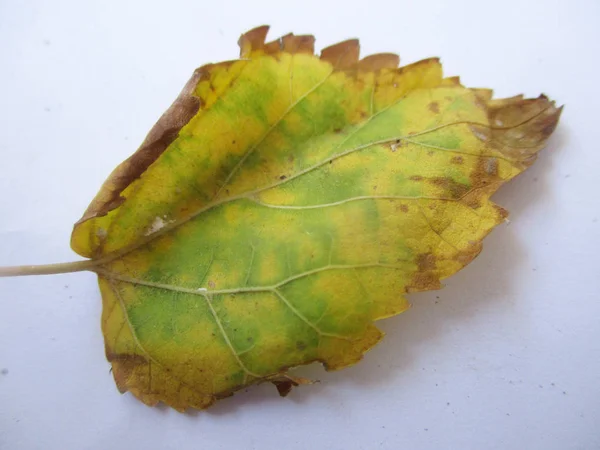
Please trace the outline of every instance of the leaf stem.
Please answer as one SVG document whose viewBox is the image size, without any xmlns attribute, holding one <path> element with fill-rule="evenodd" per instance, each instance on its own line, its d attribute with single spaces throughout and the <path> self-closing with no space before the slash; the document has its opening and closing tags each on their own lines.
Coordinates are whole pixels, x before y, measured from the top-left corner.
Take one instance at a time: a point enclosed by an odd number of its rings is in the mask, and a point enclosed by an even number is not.
<svg viewBox="0 0 600 450">
<path fill-rule="evenodd" d="M 32 265 L 14 266 L 0 267 L 0 277 L 9 277 L 35 275 L 47 275 L 76 272 L 90 270 L 92 271 L 98 264 L 98 260 L 89 259 L 91 260 L 86 260 L 63 263 L 40 265 Z"/>
</svg>

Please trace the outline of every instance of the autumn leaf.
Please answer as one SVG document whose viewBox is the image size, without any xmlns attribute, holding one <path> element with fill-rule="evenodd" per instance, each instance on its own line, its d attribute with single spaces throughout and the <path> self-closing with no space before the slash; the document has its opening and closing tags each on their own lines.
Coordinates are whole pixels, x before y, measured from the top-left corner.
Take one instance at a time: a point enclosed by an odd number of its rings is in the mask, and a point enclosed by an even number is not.
<svg viewBox="0 0 600 450">
<path fill-rule="evenodd" d="M 287 374 L 289 368 L 318 361 L 329 371 L 355 364 L 383 335 L 373 322 L 407 310 L 406 293 L 440 288 L 440 281 L 461 269 L 480 253 L 482 239 L 508 215 L 489 198 L 500 186 L 530 166 L 556 126 L 561 110 L 544 96 L 534 99 L 513 98 L 492 100 L 492 90 L 465 88 L 456 77 L 444 78 L 438 59 L 432 58 L 398 68 L 399 58 L 393 54 L 377 54 L 359 60 L 359 42 L 352 39 L 324 49 L 319 57 L 314 55 L 314 37 L 288 35 L 266 44 L 267 27 L 256 28 L 240 37 L 241 59 L 199 67 L 177 99 L 156 124 L 136 153 L 115 169 L 74 228 L 71 248 L 90 259 L 77 267 L 97 272 L 103 301 L 102 327 L 107 354 L 119 391 L 129 391 L 149 406 L 161 401 L 177 409 L 204 408 L 246 386 L 263 381 L 272 381 L 283 395 L 302 381 Z"/>
</svg>

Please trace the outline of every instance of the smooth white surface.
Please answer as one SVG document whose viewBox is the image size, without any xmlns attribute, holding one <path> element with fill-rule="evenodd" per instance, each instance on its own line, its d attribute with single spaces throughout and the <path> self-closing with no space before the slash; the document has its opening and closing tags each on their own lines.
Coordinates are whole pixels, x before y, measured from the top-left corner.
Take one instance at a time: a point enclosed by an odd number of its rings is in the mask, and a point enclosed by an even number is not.
<svg viewBox="0 0 600 450">
<path fill-rule="evenodd" d="M 128 395 L 117 394 L 105 357 L 99 325 L 100 301 L 94 275 L 85 273 L 68 275 L 0 280 L 0 448 L 5 449 L 396 449 L 600 449 L 600 240 L 598 78 L 600 4 L 596 1 L 351 1 L 253 2 L 143 1 L 0 1 L 0 265 L 69 261 L 75 258 L 68 246 L 72 222 L 77 220 L 109 172 L 137 146 L 156 119 L 171 102 L 197 65 L 237 57 L 236 40 L 242 31 L 264 23 L 272 24 L 271 38 L 290 31 L 316 34 L 318 49 L 354 35 L 361 38 L 363 54 L 385 51 L 399 52 L 404 63 L 435 55 L 442 57 L 447 75 L 460 74 L 465 85 L 494 87 L 498 96 L 547 93 L 566 106 L 558 131 L 533 168 L 500 191 L 494 199 L 511 211 L 511 223 L 497 228 L 485 242 L 483 253 L 465 270 L 448 280 L 444 290 L 411 296 L 413 310 L 379 324 L 389 334 L 359 365 L 329 375 L 316 367 L 304 371 L 322 383 L 294 391 L 287 399 L 279 399 L 273 387 L 264 385 L 221 402 L 206 412 L 185 415 L 163 408 L 149 409 Z"/>
</svg>

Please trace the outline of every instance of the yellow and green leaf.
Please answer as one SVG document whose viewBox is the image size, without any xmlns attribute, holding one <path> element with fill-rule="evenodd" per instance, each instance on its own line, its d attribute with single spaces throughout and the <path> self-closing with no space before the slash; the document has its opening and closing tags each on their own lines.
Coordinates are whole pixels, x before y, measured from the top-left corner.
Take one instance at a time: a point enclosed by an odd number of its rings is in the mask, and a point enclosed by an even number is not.
<svg viewBox="0 0 600 450">
<path fill-rule="evenodd" d="M 457 78 L 444 78 L 438 59 L 429 59 L 398 68 L 398 56 L 384 53 L 359 60 L 359 44 L 353 39 L 323 50 L 320 57 L 314 55 L 314 37 L 289 35 L 265 44 L 267 27 L 260 27 L 240 37 L 241 59 L 200 67 L 137 152 L 114 171 L 72 232 L 72 248 L 82 255 L 94 259 L 103 299 L 102 325 L 107 353 L 119 390 L 129 391 L 149 406 L 161 401 L 177 409 L 203 408 L 249 384 L 271 380 L 283 394 L 300 381 L 286 374 L 289 368 L 319 360 L 330 371 L 356 363 L 383 336 L 373 322 L 403 312 L 409 307 L 405 293 L 440 288 L 440 281 L 461 269 L 480 252 L 482 240 L 508 213 L 488 199 L 498 187 L 530 166 L 556 126 L 561 110 L 545 97 L 492 100 L 490 90 L 465 88 Z"/>
</svg>

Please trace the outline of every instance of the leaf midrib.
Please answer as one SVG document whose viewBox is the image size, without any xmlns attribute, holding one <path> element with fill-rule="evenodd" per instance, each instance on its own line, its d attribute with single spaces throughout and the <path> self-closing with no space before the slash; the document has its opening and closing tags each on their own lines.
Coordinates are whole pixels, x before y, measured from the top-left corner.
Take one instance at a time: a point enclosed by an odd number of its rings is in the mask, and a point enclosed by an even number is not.
<svg viewBox="0 0 600 450">
<path fill-rule="evenodd" d="M 115 280 L 132 284 L 144 286 L 176 292 L 195 295 L 205 297 L 212 295 L 221 295 L 266 292 L 273 292 L 285 285 L 304 277 L 330 270 L 336 270 L 357 269 L 379 267 L 402 270 L 407 267 L 377 262 L 379 263 L 353 264 L 330 264 L 316 269 L 305 271 L 287 278 L 277 283 L 269 285 L 215 290 L 211 290 L 203 288 L 187 288 L 169 284 L 152 282 L 133 277 L 124 276 L 109 270 L 100 269 L 96 272 L 110 280 Z"/>
</svg>

